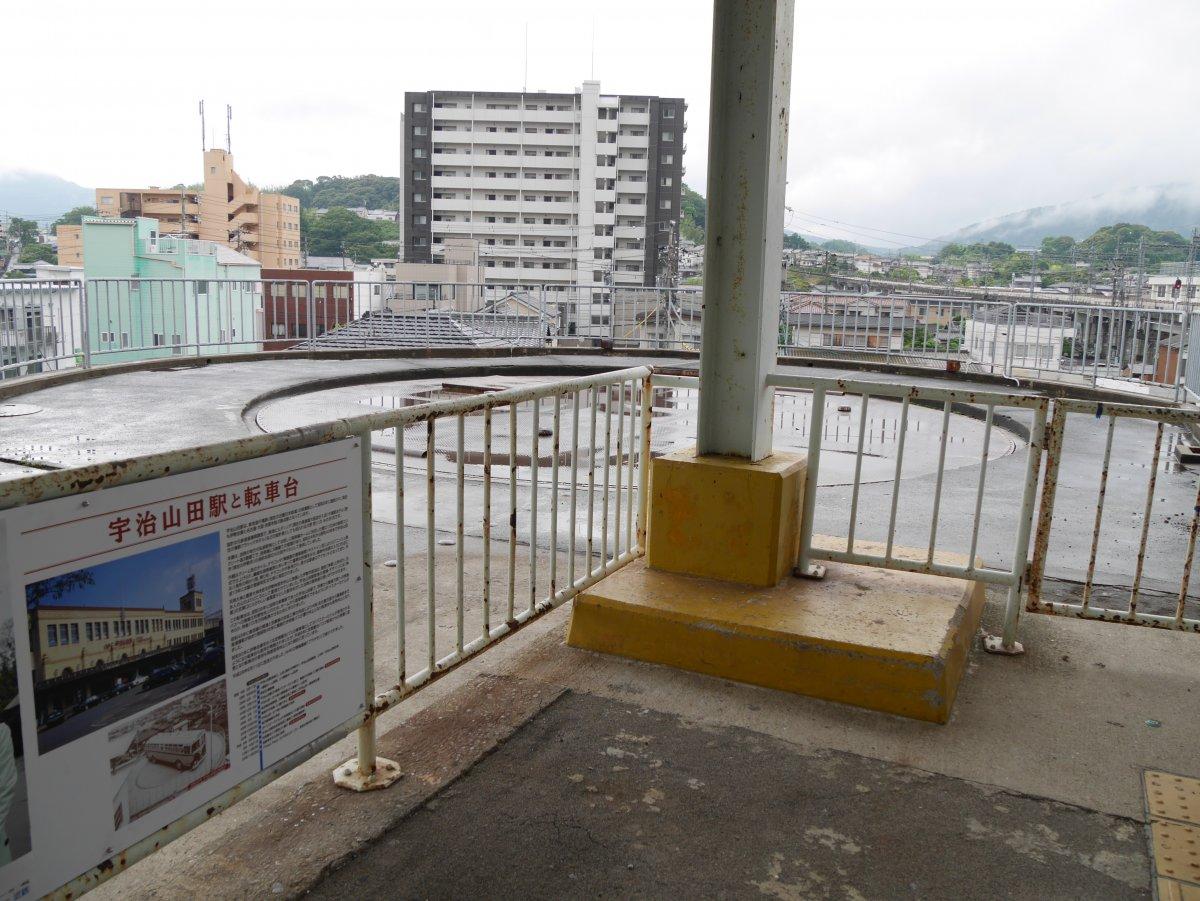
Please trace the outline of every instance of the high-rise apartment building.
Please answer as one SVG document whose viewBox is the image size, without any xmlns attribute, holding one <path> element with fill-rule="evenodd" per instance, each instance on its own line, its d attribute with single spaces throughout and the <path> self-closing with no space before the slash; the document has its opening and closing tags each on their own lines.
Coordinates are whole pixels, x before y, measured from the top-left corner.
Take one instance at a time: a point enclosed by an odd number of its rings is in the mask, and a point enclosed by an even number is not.
<svg viewBox="0 0 1200 901">
<path fill-rule="evenodd" d="M 447 240 L 466 237 L 478 241 L 485 282 L 510 287 L 545 285 L 551 290 L 579 284 L 600 286 L 656 286 L 665 261 L 665 251 L 679 227 L 686 102 L 679 98 L 601 94 L 599 82 L 587 81 L 576 93 L 435 91 L 405 94 L 402 251 L 403 263 L 439 263 Z"/>
<path fill-rule="evenodd" d="M 289 196 L 265 192 L 243 181 L 234 169 L 232 155 L 225 150 L 214 149 L 204 152 L 204 177 L 199 188 L 97 188 L 95 194 L 97 212 L 104 218 L 152 218 L 158 221 L 160 234 L 212 241 L 238 251 L 271 268 L 289 268 L 300 266 L 301 254 L 299 201 Z M 60 264 L 83 265 L 81 232 L 78 226 L 61 226 L 58 231 Z"/>
</svg>

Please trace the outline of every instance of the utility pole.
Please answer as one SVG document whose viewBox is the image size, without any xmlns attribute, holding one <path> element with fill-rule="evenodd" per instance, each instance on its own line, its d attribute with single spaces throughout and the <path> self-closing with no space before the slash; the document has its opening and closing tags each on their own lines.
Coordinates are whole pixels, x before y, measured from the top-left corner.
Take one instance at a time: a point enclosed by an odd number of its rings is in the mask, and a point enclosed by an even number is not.
<svg viewBox="0 0 1200 901">
<path fill-rule="evenodd" d="M 1139 239 L 1135 304 L 1139 308 L 1142 304 L 1143 285 L 1145 256 L 1145 237 L 1144 235 Z"/>
<path fill-rule="evenodd" d="M 226 136 L 227 140 L 227 153 L 231 154 L 231 127 L 232 111 L 231 106 L 227 104 L 227 110 L 226 114 L 227 122 Z"/>
<path fill-rule="evenodd" d="M 1031 271 L 1029 286 L 1029 296 L 1030 302 L 1033 302 L 1034 296 L 1034 287 L 1038 277 L 1038 257 L 1039 253 L 1036 249 L 1032 252 Z"/>
<path fill-rule="evenodd" d="M 1194 229 L 1185 266 L 1183 296 L 1185 308 L 1190 315 L 1191 308 L 1190 304 L 1194 299 L 1194 289 L 1193 282 L 1194 266 L 1197 250 L 1200 243 L 1200 230 Z"/>
</svg>

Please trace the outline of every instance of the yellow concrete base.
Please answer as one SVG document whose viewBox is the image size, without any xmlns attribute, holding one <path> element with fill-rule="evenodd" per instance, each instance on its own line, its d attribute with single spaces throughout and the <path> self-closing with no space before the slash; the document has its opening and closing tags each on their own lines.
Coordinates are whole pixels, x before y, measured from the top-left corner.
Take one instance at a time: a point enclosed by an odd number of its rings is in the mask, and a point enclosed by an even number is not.
<svg viewBox="0 0 1200 901">
<path fill-rule="evenodd" d="M 984 604 L 983 583 L 833 563 L 822 582 L 788 577 L 778 585 L 762 588 L 654 570 L 638 559 L 581 594 L 575 599 L 568 641 L 571 645 L 933 722 L 946 723 Z M 965 558 L 939 553 L 939 561 L 963 563 Z M 857 546 L 866 553 L 874 550 L 864 541 Z"/>
<path fill-rule="evenodd" d="M 759 586 L 774 585 L 789 572 L 797 554 L 799 515 L 806 477 L 806 458 L 798 453 L 777 452 L 754 464 L 744 459 L 711 455 L 698 455 L 694 447 L 654 459 L 651 465 L 647 562 L 655 569 Z"/>
</svg>

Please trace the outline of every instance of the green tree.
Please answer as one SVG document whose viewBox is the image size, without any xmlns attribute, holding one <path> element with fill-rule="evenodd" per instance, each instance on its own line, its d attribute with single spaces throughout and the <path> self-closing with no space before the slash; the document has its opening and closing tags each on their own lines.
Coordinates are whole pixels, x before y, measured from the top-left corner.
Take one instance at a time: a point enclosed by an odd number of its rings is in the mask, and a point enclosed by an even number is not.
<svg viewBox="0 0 1200 901">
<path fill-rule="evenodd" d="M 16 217 L 9 219 L 8 231 L 10 238 L 22 244 L 31 243 L 36 241 L 38 233 L 37 223 L 35 221 Z"/>
<path fill-rule="evenodd" d="M 860 250 L 859 245 L 847 240 L 841 239 L 833 239 L 823 243 L 821 247 L 826 250 L 841 253 L 858 253 Z"/>
<path fill-rule="evenodd" d="M 17 261 L 22 265 L 28 265 L 38 262 L 57 263 L 57 254 L 54 248 L 48 244 L 31 243 L 23 245 Z"/>
<path fill-rule="evenodd" d="M 306 240 L 308 253 L 319 256 L 344 256 L 356 262 L 366 262 L 373 258 L 396 256 L 394 225 L 389 222 L 366 219 L 342 207 L 335 207 L 320 215 L 301 209 L 301 236 Z"/>
<path fill-rule="evenodd" d="M 312 208 L 331 209 L 335 207 L 364 207 L 370 209 L 397 210 L 400 187 L 400 181 L 397 177 L 370 174 L 352 177 L 331 176 L 321 176 L 314 180 L 298 180 L 284 187 L 269 189 L 299 199 L 302 208 Z"/>
<path fill-rule="evenodd" d="M 1119 248 L 1122 261 L 1128 264 L 1136 259 L 1140 239 L 1145 239 L 1145 263 L 1155 265 L 1161 262 L 1179 262 L 1187 259 L 1189 241 L 1177 233 L 1170 231 L 1156 231 L 1144 225 L 1127 223 L 1118 223 L 1099 229 L 1078 245 L 1081 260 L 1094 252 L 1100 258 L 1113 257 Z"/>
<path fill-rule="evenodd" d="M 55 221 L 54 226 L 56 228 L 61 225 L 80 225 L 83 216 L 98 216 L 98 211 L 94 206 L 78 206 L 65 213 Z"/>
<path fill-rule="evenodd" d="M 811 248 L 811 244 L 799 234 L 785 231 L 783 235 L 783 247 L 787 249 L 797 249 L 802 250 Z"/>
<path fill-rule="evenodd" d="M 706 201 L 704 197 L 684 184 L 681 188 L 681 220 L 680 229 L 682 237 L 699 244 L 704 243 L 706 231 Z"/>
</svg>

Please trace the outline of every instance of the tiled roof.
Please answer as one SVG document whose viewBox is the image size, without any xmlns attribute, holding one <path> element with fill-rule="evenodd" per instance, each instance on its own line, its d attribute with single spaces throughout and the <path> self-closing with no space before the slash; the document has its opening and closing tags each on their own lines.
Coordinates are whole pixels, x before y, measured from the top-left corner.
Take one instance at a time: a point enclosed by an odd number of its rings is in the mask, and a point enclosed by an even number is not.
<svg viewBox="0 0 1200 901">
<path fill-rule="evenodd" d="M 462 313 L 447 311 L 428 311 L 414 314 L 377 313 L 368 314 L 341 327 L 299 344 L 298 348 L 328 349 L 339 348 L 367 348 L 459 346 L 476 347 L 538 346 L 543 342 L 545 329 L 537 317 Z"/>
</svg>

